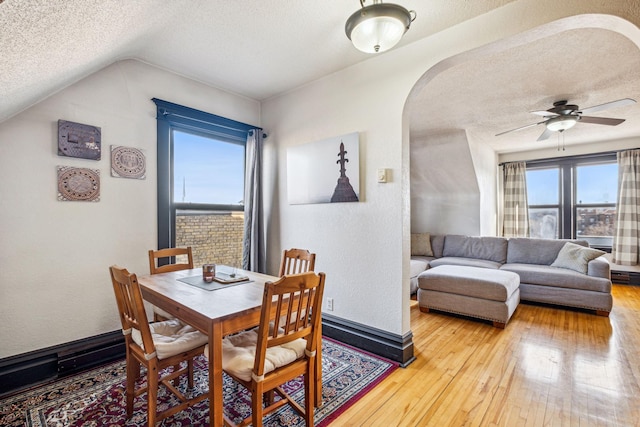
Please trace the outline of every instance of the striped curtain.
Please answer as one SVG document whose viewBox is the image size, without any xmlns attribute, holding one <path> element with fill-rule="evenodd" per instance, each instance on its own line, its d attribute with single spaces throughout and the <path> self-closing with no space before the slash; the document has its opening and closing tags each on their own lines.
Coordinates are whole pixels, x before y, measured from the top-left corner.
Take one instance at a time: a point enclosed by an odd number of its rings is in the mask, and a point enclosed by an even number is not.
<svg viewBox="0 0 640 427">
<path fill-rule="evenodd" d="M 526 175 L 526 162 L 514 162 L 503 165 L 504 178 L 503 217 L 503 226 L 502 235 L 505 237 L 529 237 L 528 201 L 527 200 Z"/>
<path fill-rule="evenodd" d="M 639 261 L 640 235 L 639 229 L 640 213 L 640 150 L 630 150 L 617 153 L 618 167 L 618 195 L 617 212 L 612 253 L 613 262 L 622 265 L 638 265 Z"/>
</svg>

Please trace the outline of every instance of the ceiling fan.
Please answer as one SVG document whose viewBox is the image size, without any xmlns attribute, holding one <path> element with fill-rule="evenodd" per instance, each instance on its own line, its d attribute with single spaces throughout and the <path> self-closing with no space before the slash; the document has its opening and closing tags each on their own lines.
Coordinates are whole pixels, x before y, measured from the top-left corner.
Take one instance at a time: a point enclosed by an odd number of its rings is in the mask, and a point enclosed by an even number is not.
<svg viewBox="0 0 640 427">
<path fill-rule="evenodd" d="M 633 104 L 637 101 L 629 98 L 622 99 L 582 109 L 576 105 L 568 104 L 568 101 L 564 100 L 554 102 L 553 107 L 547 110 L 537 111 L 533 111 L 530 113 L 544 117 L 542 121 L 506 131 L 495 135 L 498 136 L 508 133 L 525 129 L 545 123 L 545 131 L 538 137 L 537 141 L 547 140 L 553 132 L 562 132 L 572 127 L 578 122 L 597 124 L 602 125 L 615 126 L 625 121 L 625 119 L 608 118 L 588 116 L 582 115 L 600 111 L 612 108 Z"/>
</svg>

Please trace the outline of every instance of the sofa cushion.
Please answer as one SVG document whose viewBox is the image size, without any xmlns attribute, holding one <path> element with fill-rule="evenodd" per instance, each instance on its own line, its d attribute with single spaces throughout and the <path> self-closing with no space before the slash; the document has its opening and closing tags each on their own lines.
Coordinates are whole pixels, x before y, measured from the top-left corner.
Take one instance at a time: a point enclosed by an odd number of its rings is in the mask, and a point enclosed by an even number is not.
<svg viewBox="0 0 640 427">
<path fill-rule="evenodd" d="M 410 260 L 410 294 L 415 294 L 417 290 L 418 286 L 418 275 L 424 271 L 429 268 L 429 262 L 434 259 L 433 257 L 417 256 L 412 256 Z"/>
<path fill-rule="evenodd" d="M 610 271 L 611 271 L 611 267 L 609 262 L 605 255 L 597 258 L 589 262 L 587 266 L 587 273 L 589 276 L 605 278 L 610 280 L 611 276 Z"/>
<path fill-rule="evenodd" d="M 418 276 L 422 272 L 429 268 L 429 262 L 435 258 L 432 257 L 412 256 L 410 260 L 410 277 L 412 278 Z"/>
<path fill-rule="evenodd" d="M 430 237 L 430 233 L 412 233 L 411 236 L 411 256 L 433 256 L 433 252 L 431 246 Z"/>
<path fill-rule="evenodd" d="M 474 237 L 455 235 L 447 235 L 445 239 L 443 254 L 444 257 L 453 257 L 472 258 L 493 261 L 499 263 L 505 263 L 507 259 L 507 239 L 499 237 Z"/>
<path fill-rule="evenodd" d="M 569 241 L 582 246 L 588 247 L 588 242 L 581 240 L 551 239 L 519 238 L 510 238 L 508 241 L 507 263 L 533 264 L 549 266 L 554 262 L 565 243 Z"/>
<path fill-rule="evenodd" d="M 471 258 L 457 257 L 444 257 L 440 258 L 436 258 L 429 262 L 429 266 L 432 268 L 439 266 L 449 265 L 460 266 L 476 267 L 492 269 L 499 269 L 502 264 L 497 262 L 487 260 Z"/>
<path fill-rule="evenodd" d="M 433 256 L 437 258 L 439 258 L 443 256 L 444 243 L 445 239 L 445 235 L 433 235 L 432 233 L 431 238 L 431 247 L 433 252 Z"/>
<path fill-rule="evenodd" d="M 583 274 L 587 274 L 587 266 L 590 261 L 605 254 L 605 252 L 600 250 L 581 246 L 570 242 L 567 242 L 559 252 L 557 257 L 551 266 L 573 270 Z"/>
<path fill-rule="evenodd" d="M 572 270 L 542 265 L 512 263 L 508 263 L 501 266 L 499 270 L 515 272 L 520 276 L 520 283 L 533 284 L 550 287 L 575 289 L 609 293 L 611 292 L 611 281 L 606 278 L 588 276 Z M 562 300 L 556 303 L 563 304 Z"/>
</svg>

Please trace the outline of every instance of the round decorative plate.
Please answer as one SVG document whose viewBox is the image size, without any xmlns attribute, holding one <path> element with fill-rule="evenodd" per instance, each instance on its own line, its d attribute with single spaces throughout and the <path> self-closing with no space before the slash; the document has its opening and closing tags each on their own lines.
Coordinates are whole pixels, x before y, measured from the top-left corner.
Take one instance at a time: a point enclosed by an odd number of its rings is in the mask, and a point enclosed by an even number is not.
<svg viewBox="0 0 640 427">
<path fill-rule="evenodd" d="M 69 201 L 99 201 L 100 187 L 99 170 L 94 170 L 85 168 L 65 167 L 60 166 L 58 169 L 58 199 Z"/>
<path fill-rule="evenodd" d="M 113 176 L 128 178 L 144 179 L 146 172 L 146 162 L 144 154 L 142 151 L 136 148 L 120 146 L 112 146 L 112 159 L 111 164 Z"/>
</svg>

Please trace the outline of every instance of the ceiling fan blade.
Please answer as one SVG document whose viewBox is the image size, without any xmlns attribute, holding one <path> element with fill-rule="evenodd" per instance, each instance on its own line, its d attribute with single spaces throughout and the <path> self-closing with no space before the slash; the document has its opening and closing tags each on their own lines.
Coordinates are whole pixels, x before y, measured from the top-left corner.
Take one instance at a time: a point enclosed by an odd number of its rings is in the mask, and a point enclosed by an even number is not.
<svg viewBox="0 0 640 427">
<path fill-rule="evenodd" d="M 585 116 L 581 116 L 579 122 L 584 123 L 588 123 L 604 125 L 615 126 L 620 124 L 625 121 L 625 119 L 607 118 L 599 117 Z"/>
<path fill-rule="evenodd" d="M 634 99 L 626 98 L 622 99 L 606 103 L 594 106 L 581 110 L 582 114 L 588 114 L 607 109 L 624 106 L 629 105 L 636 103 Z"/>
<path fill-rule="evenodd" d="M 557 116 L 560 114 L 553 112 L 552 112 L 545 110 L 541 110 L 539 111 L 531 111 L 530 113 L 541 116 L 546 117 L 552 117 Z"/>
<path fill-rule="evenodd" d="M 552 135 L 553 131 L 552 131 L 547 128 L 545 128 L 544 132 L 538 137 L 537 141 L 542 141 L 547 139 Z"/>
<path fill-rule="evenodd" d="M 540 122 L 527 125 L 517 128 L 509 130 L 497 134 L 494 136 L 499 136 L 508 133 L 518 131 L 532 127 L 543 123 L 546 121 L 542 121 Z"/>
</svg>

